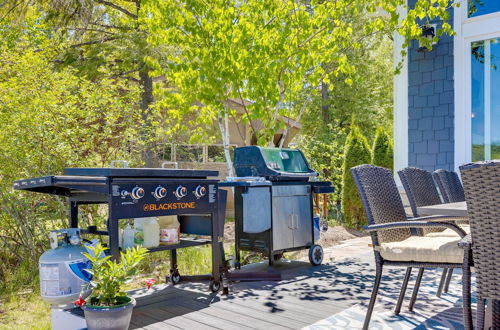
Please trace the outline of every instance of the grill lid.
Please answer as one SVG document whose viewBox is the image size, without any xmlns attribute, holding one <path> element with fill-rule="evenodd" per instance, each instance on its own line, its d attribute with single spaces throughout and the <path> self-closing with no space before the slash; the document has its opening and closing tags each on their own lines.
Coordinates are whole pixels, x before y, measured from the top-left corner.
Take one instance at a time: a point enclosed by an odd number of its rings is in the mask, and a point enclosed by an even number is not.
<svg viewBox="0 0 500 330">
<path fill-rule="evenodd" d="M 279 180 L 306 181 L 311 177 L 316 177 L 317 173 L 310 168 L 308 163 L 302 152 L 297 149 L 271 148 L 266 148 L 255 146 L 244 147 L 236 148 L 234 152 L 234 165 L 237 176 L 259 176 L 264 177 L 274 181 Z"/>
</svg>

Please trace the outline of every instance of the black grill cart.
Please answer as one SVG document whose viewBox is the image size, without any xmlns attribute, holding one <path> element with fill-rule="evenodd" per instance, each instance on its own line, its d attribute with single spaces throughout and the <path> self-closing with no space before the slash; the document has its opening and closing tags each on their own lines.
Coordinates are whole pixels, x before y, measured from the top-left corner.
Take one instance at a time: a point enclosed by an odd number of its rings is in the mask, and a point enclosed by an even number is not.
<svg viewBox="0 0 500 330">
<path fill-rule="evenodd" d="M 119 258 L 119 219 L 172 215 L 178 215 L 181 226 L 181 233 L 210 236 L 210 239 L 181 238 L 180 244 L 153 247 L 148 250 L 151 252 L 166 250 L 171 250 L 171 261 L 170 280 L 175 284 L 182 280 L 177 267 L 177 249 L 201 245 L 212 244 L 212 275 L 182 276 L 183 280 L 196 280 L 211 279 L 211 290 L 216 291 L 220 288 L 221 246 L 219 239 L 223 233 L 226 192 L 218 189 L 218 181 L 208 177 L 217 177 L 218 171 L 145 168 L 67 168 L 62 176 L 48 176 L 16 181 L 13 189 L 59 195 L 67 198 L 69 209 L 69 227 L 78 228 L 78 206 L 85 204 L 108 204 L 108 218 L 105 230 L 98 230 L 93 226 L 81 232 L 109 236 L 110 255 L 114 258 Z"/>
<path fill-rule="evenodd" d="M 235 204 L 235 241 L 236 267 L 240 268 L 240 250 L 260 252 L 269 257 L 269 266 L 285 252 L 303 249 L 309 249 L 309 259 L 313 265 L 320 265 L 324 256 L 321 246 L 314 244 L 313 203 L 313 194 L 332 193 L 334 190 L 330 182 L 315 181 L 317 173 L 312 170 L 303 154 L 300 150 L 292 149 L 264 148 L 255 146 L 235 148 L 234 159 L 234 165 L 237 176 L 219 184 L 222 187 L 233 187 Z"/>
</svg>

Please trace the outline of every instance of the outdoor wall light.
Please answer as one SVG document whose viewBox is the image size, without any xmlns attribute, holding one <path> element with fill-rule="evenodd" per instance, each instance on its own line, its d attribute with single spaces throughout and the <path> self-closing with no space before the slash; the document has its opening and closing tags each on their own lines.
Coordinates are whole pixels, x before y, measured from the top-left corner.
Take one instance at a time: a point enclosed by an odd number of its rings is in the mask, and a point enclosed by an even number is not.
<svg viewBox="0 0 500 330">
<path fill-rule="evenodd" d="M 422 32 L 421 36 L 432 42 L 432 46 L 438 43 L 432 41 L 436 35 L 436 31 L 437 25 L 435 24 L 430 24 L 432 25 L 428 25 L 422 26 Z M 427 47 L 421 44 L 419 44 L 419 48 L 418 50 L 419 52 L 423 52 L 428 51 Z"/>
</svg>

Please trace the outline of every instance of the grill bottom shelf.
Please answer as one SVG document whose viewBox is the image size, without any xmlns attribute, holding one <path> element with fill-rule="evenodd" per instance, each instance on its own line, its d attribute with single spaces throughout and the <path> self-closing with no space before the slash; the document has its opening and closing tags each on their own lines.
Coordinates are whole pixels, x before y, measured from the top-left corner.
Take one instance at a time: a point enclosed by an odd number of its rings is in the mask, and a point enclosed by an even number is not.
<svg viewBox="0 0 500 330">
<path fill-rule="evenodd" d="M 148 249 L 149 252 L 154 252 L 166 250 L 171 250 L 189 247 L 211 244 L 211 240 L 207 239 L 199 239 L 181 238 L 181 240 L 179 244 L 167 245 L 162 245 L 157 247 L 149 248 Z"/>
</svg>

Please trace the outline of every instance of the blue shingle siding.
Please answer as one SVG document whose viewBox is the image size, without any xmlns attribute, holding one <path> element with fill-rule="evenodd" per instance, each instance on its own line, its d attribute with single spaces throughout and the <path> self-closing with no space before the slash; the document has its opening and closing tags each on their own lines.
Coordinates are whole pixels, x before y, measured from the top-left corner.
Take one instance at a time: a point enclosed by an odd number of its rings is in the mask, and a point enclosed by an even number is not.
<svg viewBox="0 0 500 330">
<path fill-rule="evenodd" d="M 452 170 L 454 166 L 454 86 L 453 76 L 454 72 L 453 61 L 453 37 L 442 36 L 431 52 L 418 52 L 418 43 L 414 41 L 408 51 L 408 78 L 409 82 L 408 91 L 408 120 L 409 166 L 414 166 L 429 170 L 441 168 Z M 450 10 L 450 23 L 453 23 L 453 10 Z M 416 0 L 409 0 L 409 5 L 413 6 Z"/>
</svg>

